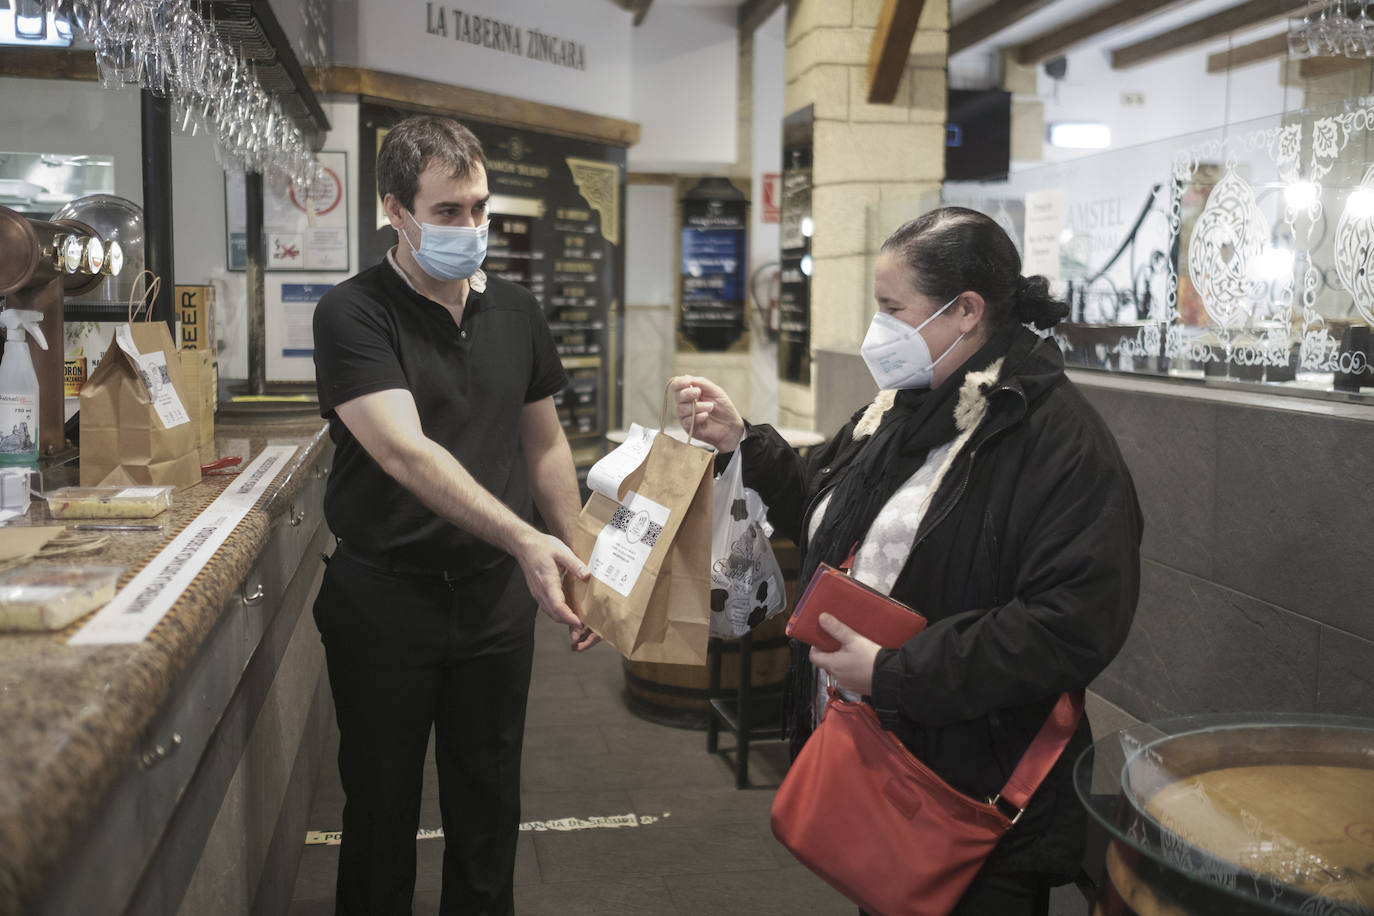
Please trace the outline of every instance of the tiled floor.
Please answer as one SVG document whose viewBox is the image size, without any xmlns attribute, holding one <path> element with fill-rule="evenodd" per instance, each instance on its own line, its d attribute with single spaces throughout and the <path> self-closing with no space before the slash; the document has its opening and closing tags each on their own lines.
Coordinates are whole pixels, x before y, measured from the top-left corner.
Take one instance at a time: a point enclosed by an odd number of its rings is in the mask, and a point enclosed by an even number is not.
<svg viewBox="0 0 1374 916">
<path fill-rule="evenodd" d="M 522 820 L 529 823 L 635 814 L 638 826 L 564 831 L 531 829 L 521 835 L 516 873 L 516 907 L 521 916 L 600 914 L 745 914 L 752 916 L 855 913 L 857 909 L 804 868 L 771 836 L 767 811 L 786 762 L 784 745 L 772 741 L 751 746 L 750 775 L 754 788 L 735 790 L 730 761 L 705 752 L 705 733 L 654 725 L 628 713 L 622 700 L 623 676 L 619 654 L 605 644 L 577 656 L 566 648 L 566 632 L 541 615 L 529 705 L 523 767 Z M 291 916 L 324 916 L 331 913 L 337 846 L 312 845 L 303 848 Z M 414 913 L 420 916 L 437 912 L 442 839 L 419 839 Z M 342 804 L 333 748 L 329 748 L 312 811 L 311 830 L 338 830 Z M 436 830 L 440 825 L 433 766 L 430 762 L 421 827 Z M 1056 896 L 1055 916 L 1080 916 L 1087 911 L 1075 892 L 1062 889 Z M 725 733 L 721 746 L 730 746 L 733 739 Z"/>
</svg>

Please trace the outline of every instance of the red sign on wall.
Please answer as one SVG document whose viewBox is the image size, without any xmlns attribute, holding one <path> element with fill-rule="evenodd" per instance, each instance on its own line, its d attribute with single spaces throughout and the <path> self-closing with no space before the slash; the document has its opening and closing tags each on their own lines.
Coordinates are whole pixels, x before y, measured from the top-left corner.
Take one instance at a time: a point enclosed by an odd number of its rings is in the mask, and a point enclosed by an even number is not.
<svg viewBox="0 0 1374 916">
<path fill-rule="evenodd" d="M 762 223 L 780 223 L 781 174 L 777 173 L 766 173 L 761 176 L 762 196 Z"/>
</svg>

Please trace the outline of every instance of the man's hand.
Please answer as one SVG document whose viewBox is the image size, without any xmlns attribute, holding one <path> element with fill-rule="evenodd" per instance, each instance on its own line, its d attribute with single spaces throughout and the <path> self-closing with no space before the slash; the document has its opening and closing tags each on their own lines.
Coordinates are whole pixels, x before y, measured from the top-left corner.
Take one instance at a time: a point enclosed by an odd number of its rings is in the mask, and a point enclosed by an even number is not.
<svg viewBox="0 0 1374 916">
<path fill-rule="evenodd" d="M 580 623 L 569 627 L 571 648 L 575 652 L 582 652 L 601 642 L 601 637 L 589 627 Z"/>
<path fill-rule="evenodd" d="M 825 652 L 813 647 L 810 652 L 810 659 L 813 665 L 827 672 L 843 687 L 861 695 L 871 695 L 873 668 L 880 646 L 857 632 L 830 614 L 824 613 L 818 618 L 821 628 L 840 642 L 840 648 L 834 652 Z"/>
<path fill-rule="evenodd" d="M 583 624 L 566 602 L 562 585 L 565 572 L 585 581 L 590 577 L 590 571 L 566 545 L 554 536 L 540 533 L 531 529 L 531 533 L 522 539 L 512 553 L 522 569 L 528 586 L 540 609 L 554 620 L 571 628 L 582 629 Z"/>
</svg>

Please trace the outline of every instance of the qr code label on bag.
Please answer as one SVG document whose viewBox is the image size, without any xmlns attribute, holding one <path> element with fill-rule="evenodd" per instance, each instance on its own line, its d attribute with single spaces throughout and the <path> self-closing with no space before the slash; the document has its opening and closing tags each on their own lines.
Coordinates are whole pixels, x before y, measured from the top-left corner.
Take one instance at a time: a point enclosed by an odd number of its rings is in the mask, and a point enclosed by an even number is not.
<svg viewBox="0 0 1374 916">
<path fill-rule="evenodd" d="M 670 515 L 668 508 L 633 491 L 628 491 L 625 502 L 618 507 L 610 520 L 598 536 L 588 564 L 592 575 L 623 596 L 629 596 L 643 570 L 644 566 Z"/>
</svg>

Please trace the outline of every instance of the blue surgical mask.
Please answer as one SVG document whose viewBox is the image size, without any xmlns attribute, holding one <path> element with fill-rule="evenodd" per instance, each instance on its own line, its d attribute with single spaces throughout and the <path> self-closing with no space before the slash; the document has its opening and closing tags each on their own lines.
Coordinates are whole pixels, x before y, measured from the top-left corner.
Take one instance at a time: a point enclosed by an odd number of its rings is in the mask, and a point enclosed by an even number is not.
<svg viewBox="0 0 1374 916">
<path fill-rule="evenodd" d="M 404 232 L 400 233 L 406 240 L 418 265 L 433 278 L 442 282 L 449 282 L 470 277 L 477 272 L 486 256 L 489 222 L 477 227 L 445 226 L 429 223 L 421 223 L 407 210 L 407 215 L 421 228 L 421 243 L 417 249 Z"/>
</svg>

